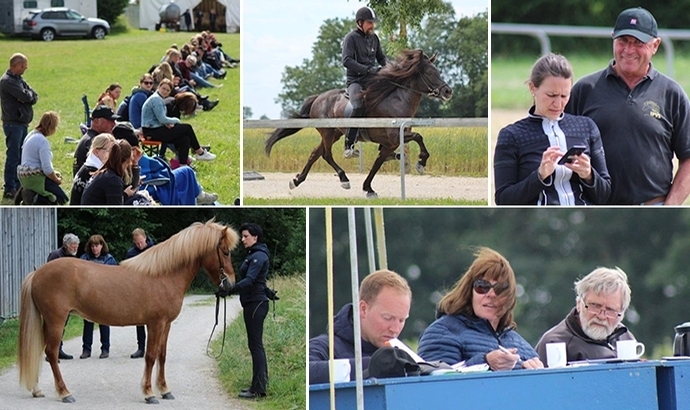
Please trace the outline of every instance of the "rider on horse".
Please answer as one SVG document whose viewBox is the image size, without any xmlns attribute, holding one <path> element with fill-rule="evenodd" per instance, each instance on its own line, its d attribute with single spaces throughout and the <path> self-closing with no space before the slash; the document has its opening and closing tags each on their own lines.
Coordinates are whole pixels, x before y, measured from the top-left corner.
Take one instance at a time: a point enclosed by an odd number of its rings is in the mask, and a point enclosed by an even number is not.
<svg viewBox="0 0 690 410">
<path fill-rule="evenodd" d="M 370 78 L 371 75 L 379 71 L 381 67 L 386 65 L 387 60 L 381 48 L 379 39 L 374 32 L 374 23 L 379 21 L 374 11 L 368 7 L 362 7 L 356 13 L 356 20 L 357 28 L 348 33 L 343 41 L 342 56 L 343 64 L 346 68 L 346 85 L 350 103 L 346 109 L 345 114 L 350 118 L 363 116 L 365 109 L 362 99 L 362 88 Z M 359 128 L 349 128 L 346 132 L 344 158 L 359 157 L 359 151 L 354 148 Z M 380 66 L 375 65 L 378 61 Z"/>
</svg>

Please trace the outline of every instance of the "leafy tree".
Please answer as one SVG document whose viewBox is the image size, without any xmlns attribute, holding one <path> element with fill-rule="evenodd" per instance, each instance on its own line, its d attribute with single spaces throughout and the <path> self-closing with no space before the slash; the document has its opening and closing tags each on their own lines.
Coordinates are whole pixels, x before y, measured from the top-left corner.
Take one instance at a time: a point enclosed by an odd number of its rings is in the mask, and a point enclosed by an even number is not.
<svg viewBox="0 0 690 410">
<path fill-rule="evenodd" d="M 247 106 L 243 107 L 243 119 L 247 119 L 252 118 L 253 114 L 252 109 L 249 107 L 245 107 Z"/>
<path fill-rule="evenodd" d="M 120 15 L 122 14 L 128 3 L 128 0 L 97 0 L 97 11 L 98 17 L 107 21 L 112 26 Z"/>
</svg>

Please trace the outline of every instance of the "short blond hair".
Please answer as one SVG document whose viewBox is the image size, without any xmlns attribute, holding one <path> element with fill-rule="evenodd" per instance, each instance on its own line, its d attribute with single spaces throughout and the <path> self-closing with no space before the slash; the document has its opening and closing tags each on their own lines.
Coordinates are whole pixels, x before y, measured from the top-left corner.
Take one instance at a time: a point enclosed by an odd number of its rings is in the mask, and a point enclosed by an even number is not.
<svg viewBox="0 0 690 410">
<path fill-rule="evenodd" d="M 372 304 L 383 289 L 388 288 L 394 289 L 411 297 L 412 293 L 407 281 L 397 273 L 389 270 L 378 270 L 368 275 L 362 282 L 360 286 L 360 300 Z"/>
</svg>

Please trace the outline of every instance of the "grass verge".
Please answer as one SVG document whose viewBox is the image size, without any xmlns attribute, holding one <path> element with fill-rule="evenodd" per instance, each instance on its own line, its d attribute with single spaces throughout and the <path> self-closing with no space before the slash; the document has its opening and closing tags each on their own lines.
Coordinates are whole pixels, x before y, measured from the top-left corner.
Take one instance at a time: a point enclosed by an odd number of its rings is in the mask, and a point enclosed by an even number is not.
<svg viewBox="0 0 690 410">
<path fill-rule="evenodd" d="M 306 284 L 305 274 L 291 277 L 277 277 L 268 284 L 278 290 L 281 299 L 275 303 L 275 317 L 274 319 L 273 303 L 264 324 L 264 345 L 267 357 L 270 378 L 267 397 L 257 401 L 255 408 L 262 410 L 274 409 L 281 410 L 304 409 L 306 405 Z M 221 383 L 231 396 L 236 396 L 240 390 L 250 384 L 252 376 L 252 366 L 251 357 L 247 347 L 246 332 L 241 314 L 232 324 L 228 326 L 224 353 L 218 362 Z M 220 339 L 213 342 L 214 351 L 219 353 Z"/>
</svg>

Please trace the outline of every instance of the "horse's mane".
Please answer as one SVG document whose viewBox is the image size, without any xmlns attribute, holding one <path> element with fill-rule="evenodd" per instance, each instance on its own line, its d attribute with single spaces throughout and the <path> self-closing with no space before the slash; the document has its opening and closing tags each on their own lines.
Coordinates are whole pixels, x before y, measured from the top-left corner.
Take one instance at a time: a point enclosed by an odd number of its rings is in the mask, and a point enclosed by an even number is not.
<svg viewBox="0 0 690 410">
<path fill-rule="evenodd" d="M 196 261 L 211 249 L 215 249 L 221 239 L 229 251 L 234 249 L 240 239 L 238 233 L 230 227 L 225 231 L 225 237 L 221 238 L 221 234 L 226 226 L 211 220 L 205 223 L 197 222 L 174 235 L 167 240 L 148 249 L 144 252 L 133 258 L 122 261 L 119 265 L 141 274 L 153 276 L 162 276 L 175 271 L 180 268 Z"/>
<path fill-rule="evenodd" d="M 365 106 L 369 109 L 377 106 L 395 90 L 399 88 L 399 85 L 407 86 L 425 71 L 426 64 L 430 64 L 429 59 L 421 50 L 403 50 L 394 62 L 390 62 L 378 72 L 376 76 L 368 83 L 364 92 L 364 98 Z"/>
</svg>

